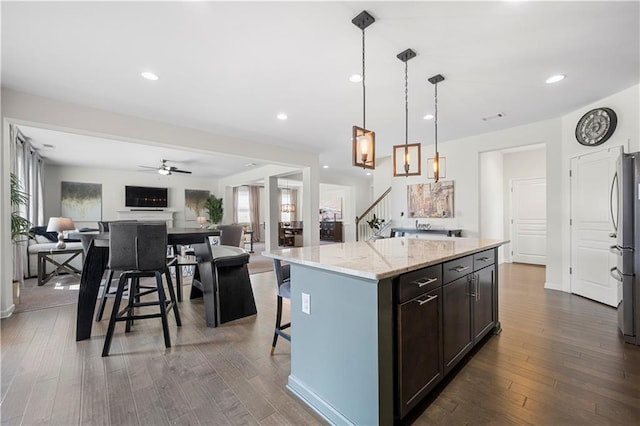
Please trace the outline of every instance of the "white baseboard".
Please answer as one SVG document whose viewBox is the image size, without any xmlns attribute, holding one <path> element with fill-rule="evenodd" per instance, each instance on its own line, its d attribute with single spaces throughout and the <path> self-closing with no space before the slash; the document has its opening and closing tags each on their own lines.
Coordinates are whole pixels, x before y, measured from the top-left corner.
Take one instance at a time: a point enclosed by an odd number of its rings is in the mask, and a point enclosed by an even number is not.
<svg viewBox="0 0 640 426">
<path fill-rule="evenodd" d="M 549 282 L 545 282 L 544 287 L 546 289 L 556 290 L 563 291 L 562 286 L 558 285 L 554 283 Z"/>
<path fill-rule="evenodd" d="M 8 308 L 4 310 L 0 310 L 0 318 L 2 319 L 10 317 L 15 310 L 15 304 L 11 304 Z"/>
</svg>

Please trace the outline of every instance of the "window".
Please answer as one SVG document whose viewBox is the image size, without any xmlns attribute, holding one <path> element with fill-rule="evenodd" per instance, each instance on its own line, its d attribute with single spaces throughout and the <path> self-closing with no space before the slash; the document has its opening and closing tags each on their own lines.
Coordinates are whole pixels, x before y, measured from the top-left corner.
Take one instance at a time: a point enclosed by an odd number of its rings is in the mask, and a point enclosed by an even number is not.
<svg viewBox="0 0 640 426">
<path fill-rule="evenodd" d="M 249 191 L 249 187 L 237 187 L 237 222 L 242 224 L 246 224 L 250 223 L 250 214 Z"/>
</svg>

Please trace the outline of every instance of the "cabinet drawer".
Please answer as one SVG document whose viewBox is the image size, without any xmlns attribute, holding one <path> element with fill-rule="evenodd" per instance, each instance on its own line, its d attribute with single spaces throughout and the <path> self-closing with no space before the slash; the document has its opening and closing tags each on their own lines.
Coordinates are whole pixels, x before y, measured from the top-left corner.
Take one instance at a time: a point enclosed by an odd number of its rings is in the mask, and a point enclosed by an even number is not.
<svg viewBox="0 0 640 426">
<path fill-rule="evenodd" d="M 474 272 L 487 266 L 493 265 L 495 262 L 495 249 L 490 249 L 492 250 L 487 250 L 473 255 L 473 260 Z"/>
<path fill-rule="evenodd" d="M 442 265 L 439 264 L 404 274 L 398 278 L 398 303 L 402 303 L 428 291 L 436 288 L 442 285 Z"/>
<path fill-rule="evenodd" d="M 453 281 L 470 273 L 473 272 L 473 256 L 472 255 L 464 257 L 451 261 L 447 262 L 443 264 L 443 280 L 444 284 Z"/>
</svg>

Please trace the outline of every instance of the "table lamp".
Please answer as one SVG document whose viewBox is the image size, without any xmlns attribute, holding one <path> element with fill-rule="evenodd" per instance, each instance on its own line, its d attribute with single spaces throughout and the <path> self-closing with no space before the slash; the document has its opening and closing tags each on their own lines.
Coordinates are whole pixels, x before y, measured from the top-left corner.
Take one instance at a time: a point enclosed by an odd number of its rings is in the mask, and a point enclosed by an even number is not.
<svg viewBox="0 0 640 426">
<path fill-rule="evenodd" d="M 207 222 L 207 218 L 202 216 L 198 217 L 197 216 L 197 221 L 200 225 L 201 228 L 205 227 L 204 226 Z"/>
<path fill-rule="evenodd" d="M 71 218 L 61 217 L 50 217 L 47 228 L 47 232 L 58 232 L 58 242 L 56 246 L 57 249 L 66 249 L 66 244 L 64 241 L 63 231 L 74 230 L 75 226 Z"/>
</svg>

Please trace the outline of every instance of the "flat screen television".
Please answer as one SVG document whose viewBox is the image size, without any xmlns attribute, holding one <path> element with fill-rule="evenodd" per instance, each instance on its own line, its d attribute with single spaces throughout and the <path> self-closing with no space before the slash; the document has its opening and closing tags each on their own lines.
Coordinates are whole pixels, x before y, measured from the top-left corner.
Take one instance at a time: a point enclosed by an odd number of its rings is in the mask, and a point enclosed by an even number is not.
<svg viewBox="0 0 640 426">
<path fill-rule="evenodd" d="M 155 187 L 125 186 L 125 206 L 128 207 L 157 208 L 164 208 L 168 207 L 168 198 L 167 196 L 168 192 L 167 188 Z"/>
</svg>

